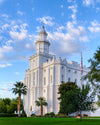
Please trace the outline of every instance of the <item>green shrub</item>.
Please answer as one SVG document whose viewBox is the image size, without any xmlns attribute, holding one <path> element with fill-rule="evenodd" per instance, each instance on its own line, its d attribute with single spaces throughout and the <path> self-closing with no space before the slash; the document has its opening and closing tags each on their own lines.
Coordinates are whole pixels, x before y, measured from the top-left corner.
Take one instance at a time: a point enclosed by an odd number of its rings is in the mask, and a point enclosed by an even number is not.
<svg viewBox="0 0 100 125">
<path fill-rule="evenodd" d="M 55 115 L 55 113 L 53 112 L 49 112 L 51 113 L 47 113 L 43 116 L 48 117 L 54 117 Z"/>
<path fill-rule="evenodd" d="M 0 113 L 0 117 L 17 117 L 18 115 L 19 114 L 9 113 Z"/>
<path fill-rule="evenodd" d="M 83 114 L 84 117 L 88 117 L 88 115 L 87 114 Z"/>
<path fill-rule="evenodd" d="M 59 113 L 57 115 L 56 113 L 56 117 L 60 118 L 64 118 L 69 117 L 65 114 Z"/>
<path fill-rule="evenodd" d="M 41 115 L 40 115 L 36 115 L 36 117 L 45 117 Z"/>
<path fill-rule="evenodd" d="M 47 113 L 43 116 L 48 117 L 49 117 L 49 113 Z"/>
<path fill-rule="evenodd" d="M 80 114 L 76 115 L 79 116 L 80 116 Z"/>
<path fill-rule="evenodd" d="M 23 108 L 21 116 L 23 117 L 27 117 L 26 113 Z"/>
<path fill-rule="evenodd" d="M 31 117 L 36 117 L 36 115 L 35 114 L 31 114 Z"/>
<path fill-rule="evenodd" d="M 55 114 L 54 112 L 50 112 L 49 114 L 52 118 L 53 116 L 54 118 Z"/>
</svg>

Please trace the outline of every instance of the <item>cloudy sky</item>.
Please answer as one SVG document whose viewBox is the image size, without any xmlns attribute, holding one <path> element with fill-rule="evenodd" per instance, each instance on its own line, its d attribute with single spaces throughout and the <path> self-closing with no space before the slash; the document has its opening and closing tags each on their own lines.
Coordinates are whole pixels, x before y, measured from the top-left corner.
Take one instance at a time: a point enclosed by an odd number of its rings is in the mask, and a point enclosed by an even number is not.
<svg viewBox="0 0 100 125">
<path fill-rule="evenodd" d="M 72 60 L 76 61 L 80 64 L 80 54 L 82 50 L 83 56 L 83 64 L 87 66 L 89 66 L 88 61 L 91 57 L 92 59 L 93 54 L 97 49 L 100 45 L 100 0 L 0 0 L 0 97 L 9 97 L 11 98 L 15 96 L 11 93 L 11 89 L 16 81 L 24 80 L 25 74 L 25 70 L 28 69 L 29 65 L 29 61 L 28 60 L 31 55 L 35 54 L 36 50 L 35 49 L 35 42 L 37 38 L 38 40 L 38 33 L 40 30 L 43 23 L 45 23 L 45 27 L 48 33 L 48 39 L 50 40 L 51 44 L 50 49 L 50 53 L 56 54 L 58 56 L 56 57 L 62 56 L 62 58 L 66 57 L 67 61 Z"/>
</svg>

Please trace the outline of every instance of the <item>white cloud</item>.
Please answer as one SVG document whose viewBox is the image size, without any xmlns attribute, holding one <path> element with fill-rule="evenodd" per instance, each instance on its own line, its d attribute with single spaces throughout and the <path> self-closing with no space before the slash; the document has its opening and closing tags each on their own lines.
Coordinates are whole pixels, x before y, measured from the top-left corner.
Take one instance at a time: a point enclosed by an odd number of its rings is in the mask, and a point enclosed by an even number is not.
<svg viewBox="0 0 100 125">
<path fill-rule="evenodd" d="M 0 97 L 3 98 L 9 98 L 7 97 L 12 98 L 14 98 L 14 94 L 13 96 L 11 89 L 15 86 L 13 86 L 14 82 L 10 81 L 5 82 L 3 81 L 1 82 L 0 83 Z"/>
<path fill-rule="evenodd" d="M 54 24 L 53 20 L 52 22 L 53 18 L 49 16 L 45 16 L 45 17 L 35 19 L 38 21 L 40 21 L 40 22 L 50 26 L 53 26 Z"/>
<path fill-rule="evenodd" d="M 95 19 L 92 23 L 91 21 L 91 25 L 92 26 L 88 27 L 89 31 L 93 33 L 93 32 L 98 33 L 96 32 L 100 32 L 100 25 Z"/>
<path fill-rule="evenodd" d="M 9 32 L 12 39 L 19 41 L 20 40 L 24 40 L 27 36 L 27 31 L 25 31 L 18 33 L 20 32 L 11 31 Z"/>
<path fill-rule="evenodd" d="M 0 47 L 0 53 L 8 53 L 12 51 L 13 49 L 13 47 L 9 46 L 5 46 L 7 45 Z"/>
<path fill-rule="evenodd" d="M 83 0 L 83 4 L 86 6 L 88 6 L 93 5 L 94 7 L 95 2 L 94 4 L 94 0 Z"/>
<path fill-rule="evenodd" d="M 0 64 L 0 68 L 4 68 L 10 66 L 12 66 L 12 64 L 8 64 L 10 63 L 6 64 Z"/>
<path fill-rule="evenodd" d="M 58 33 L 59 32 L 62 32 L 63 29 L 64 31 L 65 27 L 63 26 L 61 26 L 57 28 Z"/>
<path fill-rule="evenodd" d="M 30 34 L 28 31 L 28 25 L 27 23 L 23 23 L 14 20 L 9 23 L 5 23 L 3 26 L 3 29 L 7 29 L 8 26 L 9 28 L 9 40 L 6 40 L 4 45 L 0 48 L 1 53 L 0 54 L 0 61 L 5 60 L 5 61 L 14 60 L 24 60 L 30 56 L 33 52 L 35 50 L 35 46 L 34 42 L 37 38 L 38 40 L 38 36 L 34 34 Z M 52 45 L 56 46 L 55 50 L 57 54 L 59 52 L 56 50 L 60 50 L 58 55 L 63 54 L 77 53 L 80 51 L 81 47 L 81 42 L 89 41 L 86 33 L 85 27 L 81 26 L 74 22 L 76 21 L 77 6 L 76 4 L 72 6 L 68 6 L 70 7 L 68 8 L 72 10 L 72 22 L 68 22 L 64 25 L 58 26 L 58 24 L 55 26 L 52 33 L 49 32 L 49 37 L 51 41 L 53 41 L 51 46 L 52 48 Z M 43 22 L 49 26 L 52 26 L 57 23 L 53 22 L 53 18 L 49 16 L 47 16 L 45 17 L 37 18 L 37 21 Z M 40 31 L 40 27 L 37 27 L 38 32 Z M 7 32 L 8 34 L 8 31 Z"/>
<path fill-rule="evenodd" d="M 99 12 L 100 8 L 97 7 L 96 10 L 96 12 Z"/>
<path fill-rule="evenodd" d="M 5 30 L 11 26 L 9 24 L 5 24 L 2 26 L 2 30 Z"/>
<path fill-rule="evenodd" d="M 24 13 L 21 11 L 17 11 L 17 15 L 18 14 L 22 16 Z"/>
<path fill-rule="evenodd" d="M 63 8 L 63 5 L 59 6 L 62 8 Z"/>
<path fill-rule="evenodd" d="M 12 39 L 17 41 L 24 40 L 27 36 L 27 32 L 26 27 L 29 25 L 25 23 L 21 25 L 20 26 L 16 25 L 13 26 L 11 31 L 9 33 Z M 18 30 L 18 31 L 17 32 L 17 30 Z"/>
<path fill-rule="evenodd" d="M 89 41 L 88 37 L 86 36 L 82 36 L 84 37 L 80 37 L 79 40 L 85 42 Z"/>
<path fill-rule="evenodd" d="M 58 30 L 52 33 L 49 32 L 48 35 L 49 35 L 49 39 L 52 41 L 53 41 L 54 46 L 56 46 L 55 50 L 57 54 L 61 55 L 62 53 L 62 55 L 66 54 L 64 55 L 75 53 L 79 53 L 82 47 L 81 44 L 83 42 L 87 42 L 88 40 L 88 38 L 86 32 L 85 27 L 76 25 L 71 22 L 67 22 L 67 25 L 65 26 L 61 26 L 58 28 L 56 29 Z M 64 33 L 63 31 L 64 29 Z M 61 51 L 58 51 L 59 50 Z"/>
<path fill-rule="evenodd" d="M 1 47 L 0 48 L 0 61 L 3 62 L 5 61 L 3 60 L 7 61 L 9 60 L 7 60 L 10 53 L 13 52 L 13 47 L 11 46 L 5 45 Z M 0 65 L 3 66 L 7 66 L 5 65 Z"/>
<path fill-rule="evenodd" d="M 73 13 L 72 12 L 71 18 L 73 19 L 73 23 L 76 23 L 76 17 L 77 9 L 77 5 L 75 4 L 76 5 L 69 6 L 68 9 L 71 9 Z"/>
<path fill-rule="evenodd" d="M 13 21 L 8 21 L 8 23 L 3 23 L 2 28 L 2 32 L 3 34 L 7 34 L 7 38 L 2 35 L 0 43 L 0 61 L 3 62 L 14 60 L 26 60 L 26 57 L 28 60 L 29 56 L 29 53 L 33 51 L 35 45 L 34 42 L 35 38 L 36 40 L 36 35 L 30 34 L 29 34 L 27 29 L 28 25 L 27 23 L 17 22 L 19 21 L 11 20 Z M 26 54 L 24 53 L 29 52 Z"/>
<path fill-rule="evenodd" d="M 1 16 L 5 18 L 6 18 L 10 17 L 6 14 L 2 14 Z"/>
</svg>

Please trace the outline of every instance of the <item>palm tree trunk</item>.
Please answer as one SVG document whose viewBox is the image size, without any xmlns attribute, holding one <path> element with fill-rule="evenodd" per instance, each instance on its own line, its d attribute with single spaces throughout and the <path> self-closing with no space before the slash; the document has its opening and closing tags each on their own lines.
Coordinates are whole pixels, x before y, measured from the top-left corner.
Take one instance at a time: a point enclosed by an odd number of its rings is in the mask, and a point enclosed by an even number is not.
<svg viewBox="0 0 100 125">
<path fill-rule="evenodd" d="M 18 117 L 21 117 L 20 111 L 21 99 L 21 94 L 19 92 L 19 101 L 18 112 Z"/>
<path fill-rule="evenodd" d="M 43 106 L 41 104 L 41 106 L 40 113 L 42 117 L 43 114 Z"/>
</svg>

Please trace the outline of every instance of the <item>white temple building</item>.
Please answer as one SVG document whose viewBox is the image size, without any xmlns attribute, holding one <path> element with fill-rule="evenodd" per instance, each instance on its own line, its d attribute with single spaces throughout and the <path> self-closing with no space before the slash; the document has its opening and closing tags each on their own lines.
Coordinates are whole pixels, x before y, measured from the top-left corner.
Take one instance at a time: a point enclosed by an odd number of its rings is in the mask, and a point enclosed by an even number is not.
<svg viewBox="0 0 100 125">
<path fill-rule="evenodd" d="M 67 62 L 65 58 L 63 60 L 60 56 L 57 60 L 56 57 L 53 55 L 49 54 L 49 49 L 50 43 L 47 37 L 48 34 L 47 33 L 43 25 L 42 28 L 40 32 L 39 33 L 39 38 L 36 42 L 36 54 L 30 57 L 30 65 L 28 70 L 26 70 L 25 81 L 24 85 L 25 84 L 27 86 L 28 90 L 27 95 L 25 95 L 23 100 L 24 104 L 24 108 L 27 114 L 27 116 L 29 116 L 34 113 L 35 114 L 39 115 L 40 113 L 40 107 L 37 107 L 35 103 L 36 99 L 37 101 L 39 97 L 44 97 L 46 100 L 48 104 L 48 106 L 44 107 L 44 112 L 43 110 L 44 115 L 45 113 L 54 112 L 56 115 L 59 111 L 60 106 L 59 104 L 58 97 L 59 97 L 58 93 L 58 89 L 59 85 L 63 82 L 62 81 L 66 82 L 69 81 L 75 82 L 79 87 L 81 84 L 81 67 L 78 63 L 73 61 Z M 84 76 L 87 72 L 88 70 L 84 65 L 83 70 L 83 74 Z M 83 81 L 83 84 L 86 84 L 87 82 L 88 81 Z"/>
</svg>

